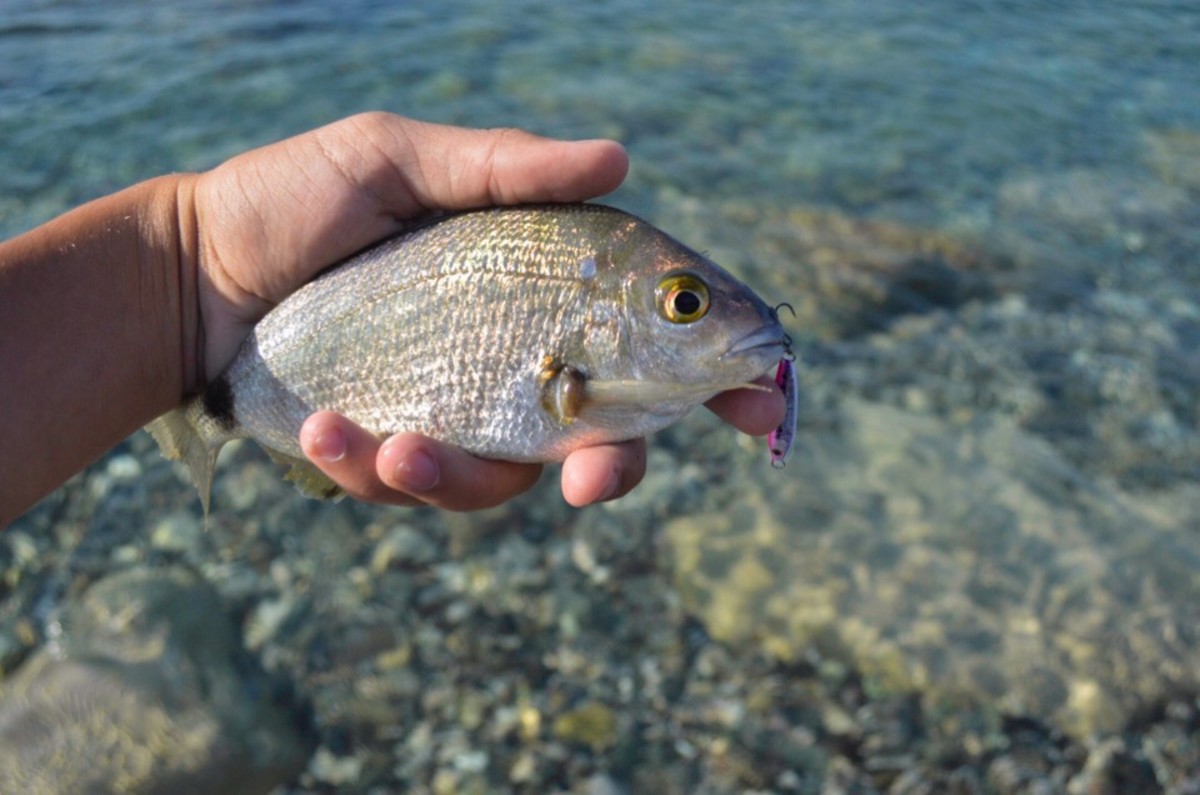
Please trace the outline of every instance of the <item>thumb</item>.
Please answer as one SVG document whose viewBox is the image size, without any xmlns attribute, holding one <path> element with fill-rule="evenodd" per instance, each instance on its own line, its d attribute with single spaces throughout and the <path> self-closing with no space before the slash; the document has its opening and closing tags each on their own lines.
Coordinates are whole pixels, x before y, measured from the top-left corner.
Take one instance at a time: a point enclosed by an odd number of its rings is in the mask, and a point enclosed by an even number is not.
<svg viewBox="0 0 1200 795">
<path fill-rule="evenodd" d="M 402 218 L 412 215 L 415 210 L 458 210 L 485 206 L 547 201 L 562 202 L 579 201 L 608 193 L 619 185 L 628 171 L 628 156 L 619 144 L 609 140 L 557 141 L 512 128 L 484 130 L 470 129 L 421 122 L 386 113 L 375 112 L 358 115 L 317 131 L 325 140 L 324 151 L 357 151 L 362 159 L 346 164 L 359 174 L 363 188 L 379 199 L 384 208 Z"/>
</svg>

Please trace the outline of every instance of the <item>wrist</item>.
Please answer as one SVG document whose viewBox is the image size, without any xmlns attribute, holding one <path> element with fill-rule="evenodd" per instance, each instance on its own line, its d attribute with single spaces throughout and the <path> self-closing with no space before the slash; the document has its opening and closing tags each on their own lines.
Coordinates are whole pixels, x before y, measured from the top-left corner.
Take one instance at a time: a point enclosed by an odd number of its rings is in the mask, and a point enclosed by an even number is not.
<svg viewBox="0 0 1200 795">
<path fill-rule="evenodd" d="M 151 180 L 86 204 L 0 246 L 0 404 L 0 415 L 7 417 L 10 439 L 0 457 L 0 525 L 137 428 L 178 404 L 189 381 L 184 367 L 196 367 L 195 359 L 183 357 L 184 348 L 195 344 L 196 324 L 184 307 L 195 306 L 196 292 L 184 279 L 196 261 L 187 238 L 192 227 L 179 219 L 190 214 L 189 175 L 178 175 Z"/>
<path fill-rule="evenodd" d="M 181 398 L 201 392 L 207 381 L 205 347 L 206 341 L 201 310 L 199 276 L 200 264 L 199 224 L 195 198 L 196 174 L 181 174 L 173 176 L 173 185 L 168 196 L 171 223 L 166 224 L 170 232 L 166 235 L 168 249 L 174 251 L 173 267 L 178 279 L 178 328 Z"/>
<path fill-rule="evenodd" d="M 204 386 L 197 340 L 199 326 L 197 303 L 195 242 L 197 238 L 192 190 L 193 174 L 173 174 L 152 179 L 127 189 L 136 214 L 137 229 L 135 258 L 139 264 L 135 289 L 138 293 L 143 311 L 140 320 L 148 347 L 142 353 L 155 364 L 157 392 L 163 412 Z"/>
<path fill-rule="evenodd" d="M 139 287 L 146 312 L 147 336 L 164 342 L 156 357 L 162 364 L 161 372 L 168 376 L 170 408 L 185 398 L 202 391 L 206 382 L 203 327 L 199 294 L 199 232 L 195 200 L 195 174 L 181 173 L 151 179 L 128 189 L 138 194 L 134 200 L 138 215 L 138 261 L 143 265 Z"/>
</svg>

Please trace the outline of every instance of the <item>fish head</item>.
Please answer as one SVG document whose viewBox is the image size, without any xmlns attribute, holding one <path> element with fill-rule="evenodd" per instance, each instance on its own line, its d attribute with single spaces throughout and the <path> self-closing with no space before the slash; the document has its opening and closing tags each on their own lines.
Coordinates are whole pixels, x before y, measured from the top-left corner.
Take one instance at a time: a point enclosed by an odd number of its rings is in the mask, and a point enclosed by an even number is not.
<svg viewBox="0 0 1200 795">
<path fill-rule="evenodd" d="M 641 261 L 626 272 L 624 296 L 631 377 L 654 382 L 712 386 L 714 393 L 755 379 L 779 361 L 786 351 L 786 334 L 775 311 L 750 288 L 709 259 L 659 232 L 656 244 L 644 247 Z"/>
</svg>

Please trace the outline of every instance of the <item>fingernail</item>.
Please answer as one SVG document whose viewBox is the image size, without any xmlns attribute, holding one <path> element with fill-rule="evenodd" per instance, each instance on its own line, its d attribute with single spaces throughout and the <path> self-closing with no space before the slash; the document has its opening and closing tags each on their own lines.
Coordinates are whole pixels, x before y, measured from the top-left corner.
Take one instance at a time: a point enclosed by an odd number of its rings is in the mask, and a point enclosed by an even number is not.
<svg viewBox="0 0 1200 795">
<path fill-rule="evenodd" d="M 345 434 L 336 429 L 330 429 L 320 434 L 313 439 L 310 445 L 310 456 L 323 462 L 330 463 L 338 462 L 346 456 L 347 450 L 347 440 Z"/>
<path fill-rule="evenodd" d="M 416 449 L 398 463 L 395 469 L 395 477 L 403 490 L 411 493 L 428 492 L 438 484 L 440 477 L 439 467 L 433 457 L 423 450 Z"/>
</svg>

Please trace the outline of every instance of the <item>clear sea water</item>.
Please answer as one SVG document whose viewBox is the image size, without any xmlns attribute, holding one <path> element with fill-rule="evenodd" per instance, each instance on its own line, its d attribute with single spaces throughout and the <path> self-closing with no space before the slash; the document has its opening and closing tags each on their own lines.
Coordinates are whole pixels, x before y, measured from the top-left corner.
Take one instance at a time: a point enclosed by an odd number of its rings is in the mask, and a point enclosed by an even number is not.
<svg viewBox="0 0 1200 795">
<path fill-rule="evenodd" d="M 1200 229 L 1200 6 L 1192 0 L 1108 0 L 1077 4 L 1032 0 L 956 0 L 797 2 L 517 2 L 179 2 L 0 0 L 0 238 L 19 233 L 83 201 L 163 172 L 206 169 L 237 153 L 363 110 L 382 109 L 432 121 L 471 126 L 518 126 L 554 137 L 616 137 L 632 155 L 631 176 L 609 201 L 658 221 L 678 220 L 694 207 L 812 208 L 970 241 L 989 240 L 1018 265 L 1035 260 L 1064 303 L 1099 286 L 1135 307 L 1169 307 L 1178 347 L 1160 370 L 1175 372 L 1177 420 L 1194 443 L 1200 369 Z M 1138 545 L 1154 566 L 1195 559 L 1199 501 L 1155 513 L 1166 530 Z M 1186 454 L 1154 488 L 1190 488 L 1200 466 Z M 1152 462 L 1157 454 L 1148 417 L 1145 450 L 1112 454 Z M 757 262 L 785 285 L 795 262 Z M 1200 627 L 1193 610 L 1177 599 L 1188 638 Z M 738 240 L 709 240 L 716 250 L 737 249 Z M 987 514 L 987 496 L 965 517 Z M 1073 412 L 1069 405 L 1054 415 L 1064 424 Z"/>
<path fill-rule="evenodd" d="M 1096 167 L 1114 178 L 1145 174 L 1139 142 L 1145 129 L 1200 128 L 1200 12 L 1187 0 L 1145 0 L 1068 6 L 1051 2 L 790 2 L 548 3 L 222 2 L 46 2 L 7 0 L 0 11 L 0 141 L 4 142 L 0 234 L 19 232 L 80 201 L 161 172 L 209 167 L 229 155 L 364 109 L 385 109 L 428 120 L 475 126 L 517 125 L 554 136 L 613 136 L 628 145 L 635 166 L 617 201 L 651 213 L 661 191 L 677 191 L 709 201 L 749 195 L 771 202 L 810 201 L 948 228 L 984 224 L 998 184 L 1011 175 Z"/>
</svg>

